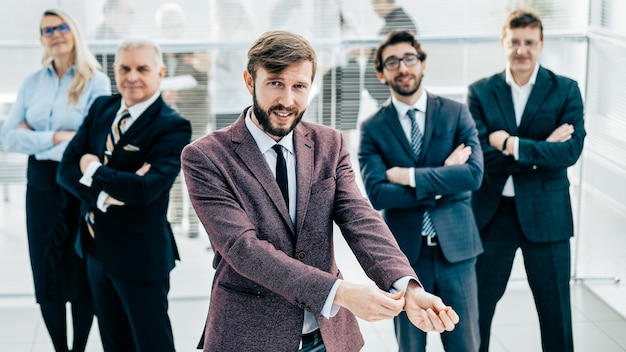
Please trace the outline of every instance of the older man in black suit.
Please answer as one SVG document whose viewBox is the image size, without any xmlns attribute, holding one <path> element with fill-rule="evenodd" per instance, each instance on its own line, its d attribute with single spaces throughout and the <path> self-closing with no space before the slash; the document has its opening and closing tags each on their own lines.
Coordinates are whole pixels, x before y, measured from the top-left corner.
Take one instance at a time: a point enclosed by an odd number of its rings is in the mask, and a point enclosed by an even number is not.
<svg viewBox="0 0 626 352">
<path fill-rule="evenodd" d="M 476 257 L 483 251 L 470 204 L 470 191 L 479 188 L 482 175 L 483 160 L 477 132 L 467 107 L 460 103 L 431 94 L 424 89 L 422 82 L 426 67 L 426 54 L 410 31 L 392 31 L 378 47 L 375 54 L 375 65 L 378 77 L 391 91 L 391 98 L 371 117 L 363 123 L 359 160 L 366 190 L 373 206 L 382 210 L 384 219 L 427 290 L 434 291 L 447 302 L 452 302 L 461 319 L 456 330 L 441 335 L 446 351 L 476 351 L 479 343 L 475 265 Z M 393 319 L 400 351 L 425 351 L 426 334 L 412 326 L 404 313 Z"/>
<path fill-rule="evenodd" d="M 531 11 L 518 8 L 509 15 L 503 29 L 501 44 L 507 58 L 506 71 L 478 81 L 469 87 L 468 104 L 478 129 L 485 160 L 485 176 L 480 189 L 473 194 L 473 207 L 485 250 L 477 262 L 481 341 L 481 351 L 488 351 L 491 324 L 496 305 L 506 289 L 516 251 L 521 248 L 529 284 L 533 294 L 539 317 L 543 351 L 573 351 L 569 280 L 570 276 L 570 238 L 573 234 L 573 225 L 567 168 L 576 163 L 581 153 L 585 134 L 581 94 L 575 81 L 555 74 L 539 65 L 538 60 L 544 44 L 542 23 L 538 15 Z"/>
<path fill-rule="evenodd" d="M 191 129 L 189 122 L 169 107 L 160 97 L 159 86 L 165 72 L 161 52 L 157 44 L 147 39 L 136 39 L 123 42 L 118 48 L 114 66 L 117 85 L 121 94 L 99 98 L 93 104 L 83 124 L 67 148 L 59 168 L 58 182 L 82 200 L 82 218 L 79 251 L 86 256 L 89 282 L 93 293 L 96 314 L 105 351 L 174 351 L 174 344 L 168 313 L 169 274 L 178 255 L 171 229 L 166 217 L 170 189 L 180 169 L 180 154 L 184 146 L 190 141 Z"/>
</svg>

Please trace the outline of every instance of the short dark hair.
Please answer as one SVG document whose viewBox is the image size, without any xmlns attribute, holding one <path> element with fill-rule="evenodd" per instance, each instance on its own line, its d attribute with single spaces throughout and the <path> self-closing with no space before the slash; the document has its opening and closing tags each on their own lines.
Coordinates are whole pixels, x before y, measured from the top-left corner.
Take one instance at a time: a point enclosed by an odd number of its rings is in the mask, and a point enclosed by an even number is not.
<svg viewBox="0 0 626 352">
<path fill-rule="evenodd" d="M 426 60 L 427 55 L 425 51 L 421 47 L 421 45 L 412 32 L 407 30 L 396 30 L 389 32 L 385 41 L 381 42 L 376 49 L 374 57 L 374 67 L 377 72 L 383 72 L 383 64 L 382 51 L 389 46 L 401 43 L 407 43 L 416 49 L 419 60 L 422 61 Z"/>
<path fill-rule="evenodd" d="M 511 29 L 531 27 L 540 29 L 540 39 L 543 40 L 543 25 L 540 16 L 535 12 L 531 10 L 522 8 L 518 8 L 509 13 L 507 18 L 503 27 L 502 36 L 504 38 L 507 30 Z"/>
<path fill-rule="evenodd" d="M 279 73 L 291 65 L 308 61 L 312 63 L 312 82 L 315 75 L 316 69 L 316 56 L 315 51 L 309 42 L 303 36 L 286 31 L 269 31 L 260 36 L 252 45 L 248 52 L 248 60 L 247 69 L 253 78 L 256 78 L 256 72 L 259 66 L 271 73 Z"/>
</svg>

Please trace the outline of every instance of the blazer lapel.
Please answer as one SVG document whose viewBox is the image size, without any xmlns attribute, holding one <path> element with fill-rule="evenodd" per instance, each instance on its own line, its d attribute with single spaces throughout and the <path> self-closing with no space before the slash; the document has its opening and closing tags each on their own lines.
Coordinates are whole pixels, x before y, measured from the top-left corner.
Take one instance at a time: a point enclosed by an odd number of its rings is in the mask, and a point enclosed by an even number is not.
<svg viewBox="0 0 626 352">
<path fill-rule="evenodd" d="M 520 134 L 524 134 L 532 124 L 532 123 L 541 107 L 544 100 L 548 97 L 548 93 L 552 88 L 553 83 L 549 78 L 549 76 L 545 70 L 540 67 L 534 87 L 532 89 L 520 122 L 519 131 Z"/>
<path fill-rule="evenodd" d="M 494 86 L 493 91 L 494 95 L 502 114 L 506 128 L 512 135 L 517 135 L 517 124 L 515 116 L 515 111 L 512 99 L 512 95 L 510 85 L 506 84 L 505 77 L 505 73 L 503 72 L 498 76 L 499 78 Z"/>
<path fill-rule="evenodd" d="M 419 160 L 414 153 L 409 140 L 408 140 L 400 122 L 398 118 L 398 113 L 397 111 L 389 99 L 386 104 L 389 104 L 385 106 L 383 111 L 385 124 L 387 124 L 393 135 L 398 141 L 406 153 L 411 156 L 417 166 Z M 385 131 L 382 128 L 381 131 Z"/>
<path fill-rule="evenodd" d="M 96 148 L 100 160 L 104 160 L 104 154 L 106 150 L 106 143 L 108 135 L 111 133 L 111 129 L 113 122 L 117 116 L 117 112 L 120 107 L 120 103 L 121 99 L 112 100 L 114 103 L 105 108 L 102 114 L 101 122 L 95 123 L 94 128 L 98 130 L 93 134 L 98 137 L 95 138 Z M 112 158 L 109 156 L 109 160 Z"/>
<path fill-rule="evenodd" d="M 279 212 L 290 229 L 293 235 L 295 235 L 292 221 L 287 208 L 284 206 L 284 202 L 281 191 L 256 142 L 245 126 L 244 121 L 246 110 L 232 126 L 232 142 L 238 145 L 235 148 L 235 152 L 241 160 L 243 164 L 254 176 Z"/>
<path fill-rule="evenodd" d="M 424 156 L 431 140 L 434 129 L 434 124 L 436 123 L 435 116 L 438 116 L 439 112 L 440 104 L 440 100 L 435 96 L 427 94 L 428 101 L 425 116 L 425 125 L 423 133 L 422 151 L 422 155 L 421 160 L 424 160 Z"/>
</svg>

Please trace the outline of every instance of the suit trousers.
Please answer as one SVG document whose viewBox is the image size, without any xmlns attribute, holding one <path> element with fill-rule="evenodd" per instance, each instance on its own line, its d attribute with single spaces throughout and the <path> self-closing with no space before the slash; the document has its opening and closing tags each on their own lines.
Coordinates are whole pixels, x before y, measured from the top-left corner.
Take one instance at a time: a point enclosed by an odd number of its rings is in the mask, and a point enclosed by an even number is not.
<svg viewBox="0 0 626 352">
<path fill-rule="evenodd" d="M 441 334 L 442 343 L 446 351 L 461 352 L 473 352 L 477 351 L 479 344 L 478 315 L 475 264 L 475 258 L 457 263 L 450 263 L 445 259 L 439 246 L 426 246 L 423 238 L 423 242 L 418 259 L 413 265 L 425 290 L 441 297 L 444 303 L 453 307 L 461 319 L 452 332 L 445 332 Z M 394 320 L 394 326 L 400 352 L 408 352 L 425 351 L 426 345 L 426 333 L 415 327 L 409 320 L 404 310 Z"/>
<path fill-rule="evenodd" d="M 543 351 L 556 352 L 573 351 L 573 345 L 569 281 L 571 261 L 569 240 L 544 243 L 532 243 L 524 237 L 518 216 L 514 198 L 502 197 L 499 207 L 490 223 L 481 232 L 484 249 L 484 253 L 479 256 L 477 262 L 477 270 L 481 343 L 480 351 L 488 351 L 491 325 L 497 303 L 504 294 L 510 275 L 516 251 L 519 247 L 522 252 L 529 285 L 533 295 L 539 318 Z"/>
<path fill-rule="evenodd" d="M 104 351 L 174 351 L 173 335 L 168 314 L 168 304 L 167 295 L 169 291 L 169 278 L 155 281 L 126 281 L 115 279 L 106 273 L 101 262 L 90 251 L 86 251 L 87 267 L 89 283 L 93 293 L 94 304 Z"/>
</svg>

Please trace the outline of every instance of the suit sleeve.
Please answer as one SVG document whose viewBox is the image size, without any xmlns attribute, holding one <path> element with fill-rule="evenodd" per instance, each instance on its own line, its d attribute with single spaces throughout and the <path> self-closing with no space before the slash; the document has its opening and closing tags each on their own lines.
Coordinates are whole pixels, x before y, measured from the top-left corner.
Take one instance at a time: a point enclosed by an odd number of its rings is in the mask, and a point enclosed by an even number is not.
<svg viewBox="0 0 626 352">
<path fill-rule="evenodd" d="M 444 166 L 445 159 L 437 166 L 419 167 L 415 169 L 415 189 L 416 197 L 433 197 L 437 195 L 447 196 L 462 192 L 470 191 L 478 189 L 481 183 L 483 174 L 483 159 L 482 150 L 479 142 L 477 130 L 469 112 L 465 105 L 458 105 L 458 110 L 456 116 L 458 122 L 455 134 L 454 143 L 449 151 L 448 157 L 456 147 L 462 144 L 471 147 L 472 153 L 466 163 L 459 165 Z M 431 148 L 435 146 L 437 141 L 433 139 Z"/>
<path fill-rule="evenodd" d="M 85 186 L 79 182 L 82 175 L 80 168 L 80 159 L 85 154 L 97 154 L 96 150 L 90 150 L 89 137 L 89 132 L 93 127 L 97 113 L 98 100 L 97 99 L 91 107 L 87 116 L 77 131 L 76 135 L 69 143 L 63 155 L 57 171 L 57 182 L 82 201 L 87 203 L 95 207 L 96 202 L 99 190 Z"/>
<path fill-rule="evenodd" d="M 520 138 L 519 143 L 519 164 L 527 166 L 536 166 L 536 168 L 551 169 L 561 169 L 566 168 L 576 163 L 582 151 L 584 139 L 586 135 L 583 116 L 584 115 L 582 99 L 578 86 L 574 81 L 570 81 L 567 90 L 565 102 L 560 115 L 557 120 L 559 126 L 565 123 L 571 124 L 574 128 L 574 133 L 569 141 L 561 142 L 548 142 L 544 140 L 536 140 L 524 138 Z"/>
<path fill-rule="evenodd" d="M 145 162 L 151 165 L 150 169 L 144 176 L 136 175 L 135 170 L 127 171 L 122 171 L 103 165 L 94 173 L 92 188 L 104 191 L 112 197 L 123 202 L 128 205 L 148 205 L 158 198 L 171 187 L 180 170 L 180 154 L 185 145 L 189 143 L 191 135 L 191 127 L 189 121 L 181 118 L 170 118 L 167 123 L 160 122 L 159 129 L 151 142 L 150 149 L 146 156 Z M 153 124 L 150 128 L 158 128 Z M 160 117 L 156 119 L 165 120 Z"/>
<path fill-rule="evenodd" d="M 490 125 L 486 120 L 486 110 L 488 105 L 485 98 L 481 93 L 485 86 L 485 82 L 480 85 L 477 84 L 471 85 L 468 92 L 467 103 L 472 117 L 475 123 L 481 148 L 483 153 L 484 163 L 484 168 L 491 173 L 498 174 L 508 175 L 516 173 L 532 171 L 532 166 L 528 165 L 523 165 L 517 162 L 513 156 L 506 156 L 499 150 L 490 145 L 489 140 L 489 134 L 495 130 Z"/>
<path fill-rule="evenodd" d="M 358 159 L 359 159 L 360 169 L 367 195 L 374 208 L 380 210 L 394 208 L 407 208 L 425 206 L 434 206 L 435 202 L 433 197 L 424 197 L 418 198 L 415 191 L 410 187 L 404 186 L 394 183 L 388 182 L 385 171 L 389 168 L 385 161 L 375 138 L 376 130 L 376 126 L 367 123 L 362 125 Z"/>
</svg>

